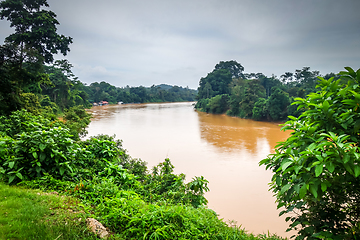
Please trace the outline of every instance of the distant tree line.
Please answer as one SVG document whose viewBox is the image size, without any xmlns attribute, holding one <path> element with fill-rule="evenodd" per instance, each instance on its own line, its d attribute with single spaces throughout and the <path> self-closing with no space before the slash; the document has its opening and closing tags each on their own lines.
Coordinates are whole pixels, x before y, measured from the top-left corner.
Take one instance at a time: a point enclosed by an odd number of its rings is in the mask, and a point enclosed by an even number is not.
<svg viewBox="0 0 360 240">
<path fill-rule="evenodd" d="M 140 87 L 131 87 L 127 86 L 122 88 L 113 86 L 103 81 L 99 83 L 96 82 L 84 87 L 85 90 L 89 97 L 89 101 L 92 102 L 107 101 L 110 103 L 115 103 L 119 102 L 128 103 L 135 103 L 158 102 L 175 102 L 190 101 L 194 101 L 197 94 L 197 90 L 176 86 L 166 85 L 168 84 L 153 85 L 150 87 L 138 86 Z"/>
<path fill-rule="evenodd" d="M 308 94 L 316 91 L 316 86 L 318 82 L 319 71 L 311 70 L 310 67 L 304 67 L 293 72 L 286 72 L 279 77 L 274 76 L 268 77 L 261 73 L 244 73 L 244 67 L 239 63 L 232 60 L 218 63 L 213 71 L 208 73 L 206 77 L 200 79 L 198 90 L 196 109 L 209 113 L 224 114 L 257 120 L 277 121 L 286 119 L 288 115 L 299 116 L 301 112 L 298 111 L 296 106 L 291 105 L 295 98 L 299 97 L 303 98 Z M 333 77 L 338 78 L 333 72 L 322 76 L 326 79 Z"/>
</svg>

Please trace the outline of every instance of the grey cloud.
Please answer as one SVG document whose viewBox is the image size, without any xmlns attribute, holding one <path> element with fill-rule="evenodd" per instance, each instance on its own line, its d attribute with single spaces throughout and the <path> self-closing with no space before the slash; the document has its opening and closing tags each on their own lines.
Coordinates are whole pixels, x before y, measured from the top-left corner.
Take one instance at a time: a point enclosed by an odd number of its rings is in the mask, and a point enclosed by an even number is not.
<svg viewBox="0 0 360 240">
<path fill-rule="evenodd" d="M 267 75 L 277 75 L 307 66 L 324 73 L 341 71 L 344 66 L 350 66 L 356 69 L 360 67 L 360 19 L 358 12 L 360 0 L 304 0 L 300 1 L 290 0 L 186 0 L 180 1 L 158 0 L 109 0 L 99 1 L 89 0 L 63 1 L 49 0 L 50 8 L 56 13 L 61 24 L 58 29 L 60 33 L 74 38 L 70 53 L 67 57 L 74 65 L 74 73 L 78 75 L 81 81 L 89 83 L 103 80 L 117 86 L 136 85 L 150 86 L 154 84 L 167 83 L 197 88 L 199 80 L 212 70 L 218 61 L 236 60 L 244 66 L 246 72 L 262 72 Z M 8 23 L 0 22 L 0 37 L 4 38 L 9 32 Z"/>
</svg>

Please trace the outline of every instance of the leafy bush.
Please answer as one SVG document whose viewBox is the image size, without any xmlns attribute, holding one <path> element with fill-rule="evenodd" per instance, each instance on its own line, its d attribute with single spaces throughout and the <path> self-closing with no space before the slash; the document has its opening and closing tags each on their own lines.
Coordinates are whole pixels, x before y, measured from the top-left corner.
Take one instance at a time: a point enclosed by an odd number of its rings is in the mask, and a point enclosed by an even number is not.
<svg viewBox="0 0 360 240">
<path fill-rule="evenodd" d="M 91 116 L 92 115 L 88 114 L 82 105 L 78 105 L 80 106 L 75 106 L 68 109 L 65 109 L 65 114 L 64 116 L 65 124 L 70 130 L 70 132 L 73 136 L 74 140 L 80 140 L 80 138 L 86 136 L 87 132 L 86 128 L 90 122 Z"/>
<path fill-rule="evenodd" d="M 277 146 L 276 153 L 261 161 L 260 164 L 264 164 L 274 172 L 270 189 L 277 195 L 278 208 L 286 208 L 280 214 L 296 212 L 286 219 L 291 222 L 289 229 L 299 230 L 299 234 L 295 239 L 360 239 L 360 150 L 359 146 L 360 138 L 359 134 L 360 124 L 360 69 L 355 71 L 347 67 L 348 72 L 341 72 L 342 80 L 348 80 L 347 85 L 340 84 L 340 80 L 319 78 L 321 91 L 311 94 L 305 99 L 297 98 L 295 104 L 299 105 L 299 109 L 305 110 L 298 118 L 292 117 L 290 121 L 285 123 L 283 129 L 292 131 L 289 138 Z"/>
</svg>

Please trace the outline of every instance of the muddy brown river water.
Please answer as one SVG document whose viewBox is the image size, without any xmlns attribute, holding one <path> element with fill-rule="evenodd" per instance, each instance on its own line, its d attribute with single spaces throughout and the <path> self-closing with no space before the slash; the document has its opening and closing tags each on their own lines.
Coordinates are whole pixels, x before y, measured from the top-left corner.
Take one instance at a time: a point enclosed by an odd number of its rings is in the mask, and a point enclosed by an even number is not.
<svg viewBox="0 0 360 240">
<path fill-rule="evenodd" d="M 91 108 L 93 118 L 88 129 L 88 136 L 100 134 L 116 135 L 116 138 L 122 139 L 124 147 L 132 157 L 147 161 L 149 169 L 161 162 L 168 157 L 175 167 L 175 173 L 185 173 L 189 182 L 193 176 L 204 176 L 209 182 L 210 191 L 205 195 L 209 202 L 208 206 L 219 214 L 225 221 L 233 220 L 250 232 L 257 234 L 270 232 L 283 236 L 291 236 L 285 232 L 287 225 L 283 217 L 278 217 L 279 212 L 276 208 L 275 199 L 272 192 L 267 191 L 272 174 L 270 171 L 266 171 L 264 166 L 259 167 L 258 163 L 272 152 L 277 142 L 285 140 L 290 134 L 279 130 L 281 127 L 274 123 L 253 121 L 226 116 L 209 114 L 198 112 L 193 109 L 192 103 L 132 104 L 99 106 Z"/>
</svg>

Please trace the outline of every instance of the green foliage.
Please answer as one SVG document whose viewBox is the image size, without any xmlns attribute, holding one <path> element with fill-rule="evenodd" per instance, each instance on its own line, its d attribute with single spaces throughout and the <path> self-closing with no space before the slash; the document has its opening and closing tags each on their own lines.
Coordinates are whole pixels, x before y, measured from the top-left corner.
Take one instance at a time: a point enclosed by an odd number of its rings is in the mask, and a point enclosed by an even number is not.
<svg viewBox="0 0 360 240">
<path fill-rule="evenodd" d="M 206 208 L 207 201 L 204 195 L 209 189 L 207 180 L 203 177 L 194 177 L 190 182 L 186 183 L 184 174 L 173 174 L 174 167 L 168 158 L 153 168 L 152 172 L 148 173 L 145 162 L 139 159 L 132 159 L 123 148 L 121 140 L 116 140 L 114 136 L 101 135 L 77 142 L 71 139 L 70 131 L 61 121 L 52 121 L 41 116 L 35 116 L 23 110 L 15 112 L 8 117 L 0 117 L 0 176 L 5 183 L 16 184 L 29 188 L 37 188 L 54 191 L 77 198 L 81 201 L 81 205 L 87 216 L 92 216 L 104 223 L 113 233 L 112 238 L 117 239 L 262 239 L 264 238 L 246 234 L 244 230 L 237 227 L 229 227 L 226 223 L 219 219 L 216 213 Z M 22 212 L 30 212 L 34 208 L 26 207 L 30 210 L 19 209 L 20 215 L 16 221 L 6 216 L 5 220 L 14 221 L 14 226 L 3 225 L 15 232 L 20 229 L 26 232 L 23 236 L 30 236 L 33 232 L 21 227 L 29 224 L 22 224 L 23 219 Z M 34 229 L 43 228 L 36 218 L 42 218 L 43 209 L 32 215 Z M 83 231 L 81 235 L 76 230 L 72 233 L 81 238 L 87 237 L 89 232 Z M 72 239 L 72 235 L 61 229 L 53 231 L 62 233 Z M 70 225 L 80 230 L 83 225 L 83 220 L 80 225 Z M 5 236 L 20 236 L 4 231 Z M 8 211 L 12 211 L 8 204 L 2 204 Z M 54 228 L 58 229 L 58 224 L 53 224 Z M 28 200 L 24 200 L 25 207 Z M 70 217 L 59 214 L 59 216 Z M 0 234 L 2 229 L 0 223 Z M 276 237 L 271 239 L 280 239 Z"/>
<path fill-rule="evenodd" d="M 228 110 L 229 106 L 228 108 L 229 95 L 227 94 L 223 94 L 221 95 L 217 95 L 209 100 L 209 102 L 207 108 L 209 109 L 208 112 L 211 113 L 220 114 L 224 113 Z"/>
<path fill-rule="evenodd" d="M 215 70 L 207 75 L 205 78 L 201 78 L 199 85 L 197 99 L 210 98 L 216 96 L 214 95 L 228 94 L 230 93 L 229 83 L 230 84 L 232 79 L 231 77 L 231 73 L 226 69 L 218 69 L 220 70 Z"/>
<path fill-rule="evenodd" d="M 243 73 L 244 69 L 243 66 L 235 61 L 222 61 L 216 65 L 214 70 L 205 77 L 200 79 L 197 98 L 198 102 L 195 106 L 196 109 L 209 113 L 223 113 L 225 108 L 220 108 L 216 106 L 219 101 L 218 95 L 228 94 L 227 103 L 222 104 L 227 106 L 226 114 L 232 116 L 257 120 L 279 121 L 287 119 L 288 115 L 300 116 L 301 112 L 289 104 L 297 97 L 302 97 L 311 92 L 315 92 L 315 86 L 318 81 L 316 77 L 319 76 L 319 71 L 310 71 L 310 67 L 304 67 L 302 70 L 296 69 L 294 73 L 287 72 L 278 78 L 275 76 L 268 77 L 261 73 Z M 332 73 L 325 75 L 327 77 L 339 77 Z M 231 74 L 226 75 L 226 71 Z M 208 103 L 212 100 L 212 104 Z"/>
<path fill-rule="evenodd" d="M 157 102 L 171 102 L 194 101 L 197 91 L 192 89 L 176 86 L 172 86 L 164 84 L 158 85 L 153 85 L 149 88 L 141 86 L 137 87 L 129 87 L 121 88 L 113 86 L 108 83 L 104 82 L 95 82 L 84 88 L 92 102 L 108 101 L 110 103 L 115 104 L 119 102 L 128 103 L 134 103 Z"/>
<path fill-rule="evenodd" d="M 66 126 L 70 129 L 70 133 L 73 135 L 73 139 L 78 140 L 81 138 L 79 137 L 83 137 L 88 133 L 86 129 L 86 128 L 90 122 L 91 116 L 90 114 L 86 112 L 86 111 L 82 105 L 78 105 L 65 110 L 64 116 L 63 118 L 65 121 L 65 126 Z"/>
<path fill-rule="evenodd" d="M 252 111 L 253 114 L 252 117 L 255 120 L 262 120 L 266 119 L 266 118 L 268 114 L 268 110 L 267 105 L 268 107 L 267 100 L 263 98 L 259 98 L 257 102 L 256 102 Z"/>
<path fill-rule="evenodd" d="M 6 38 L 5 42 L 18 46 L 20 51 L 20 61 L 23 62 L 25 58 L 30 56 L 25 56 L 25 51 L 29 52 L 33 51 L 47 63 L 53 62 L 53 54 L 56 54 L 59 50 L 64 56 L 69 51 L 68 44 L 72 43 L 72 39 L 63 35 L 58 35 L 56 25 L 60 24 L 56 19 L 56 14 L 51 11 L 45 10 L 44 8 L 49 6 L 46 0 L 25 1 L 17 0 L 18 1 L 5 0 L 0 3 L 0 18 L 2 19 L 6 18 L 10 23 L 10 27 L 15 27 L 15 32 Z"/>
<path fill-rule="evenodd" d="M 56 15 L 51 11 L 44 9 L 49 6 L 45 0 L 24 1 L 20 0 L 5 0 L 0 2 L 0 18 L 10 21 L 10 27 L 15 27 L 15 32 L 5 38 L 5 44 L 0 47 L 0 77 L 2 81 L 0 88 L 0 98 L 5 106 L 1 106 L 0 113 L 9 115 L 13 111 L 18 110 L 25 106 L 32 108 L 38 104 L 33 96 L 24 96 L 23 93 L 31 92 L 37 95 L 41 89 L 40 85 L 48 80 L 47 75 L 43 73 L 43 63 L 52 63 L 54 54 L 60 53 L 66 55 L 69 50 L 69 45 L 72 41 L 72 38 L 57 34 L 57 30 L 56 25 L 60 24 L 56 19 Z"/>
<path fill-rule="evenodd" d="M 279 208 L 284 208 L 280 215 L 292 212 L 296 212 L 288 217 L 286 221 L 291 221 L 289 229 L 298 230 L 299 234 L 295 239 L 358 239 L 360 235 L 360 151 L 359 147 L 360 111 L 360 69 L 356 71 L 346 66 L 346 72 L 340 72 L 341 76 L 339 80 L 319 78 L 319 86 L 321 90 L 316 93 L 310 93 L 306 99 L 297 98 L 295 103 L 299 109 L 305 110 L 298 118 L 292 117 L 290 121 L 285 123 L 283 129 L 292 131 L 289 138 L 277 146 L 276 153 L 259 162 L 274 172 L 271 184 L 271 189 L 276 195 Z M 340 83 L 346 80 L 347 84 Z"/>
<path fill-rule="evenodd" d="M 287 107 L 289 106 L 290 102 L 288 94 L 282 90 L 276 87 L 272 88 L 272 93 L 267 102 L 267 107 L 269 114 L 270 118 L 275 121 L 282 119 L 284 119 L 287 115 Z"/>
<path fill-rule="evenodd" d="M 61 127 L 61 123 L 53 123 L 41 117 L 36 117 L 24 111 L 16 112 L 8 119 L 4 117 L 0 118 L 2 125 L 1 131 L 8 133 L 9 136 L 0 137 L 0 154 L 1 177 L 7 179 L 9 183 L 18 182 L 24 179 L 30 180 L 41 176 L 45 173 L 53 175 L 59 178 L 67 176 L 68 178 L 74 173 L 72 160 L 74 156 L 72 152 L 77 146 L 72 139 L 68 129 Z"/>
</svg>

